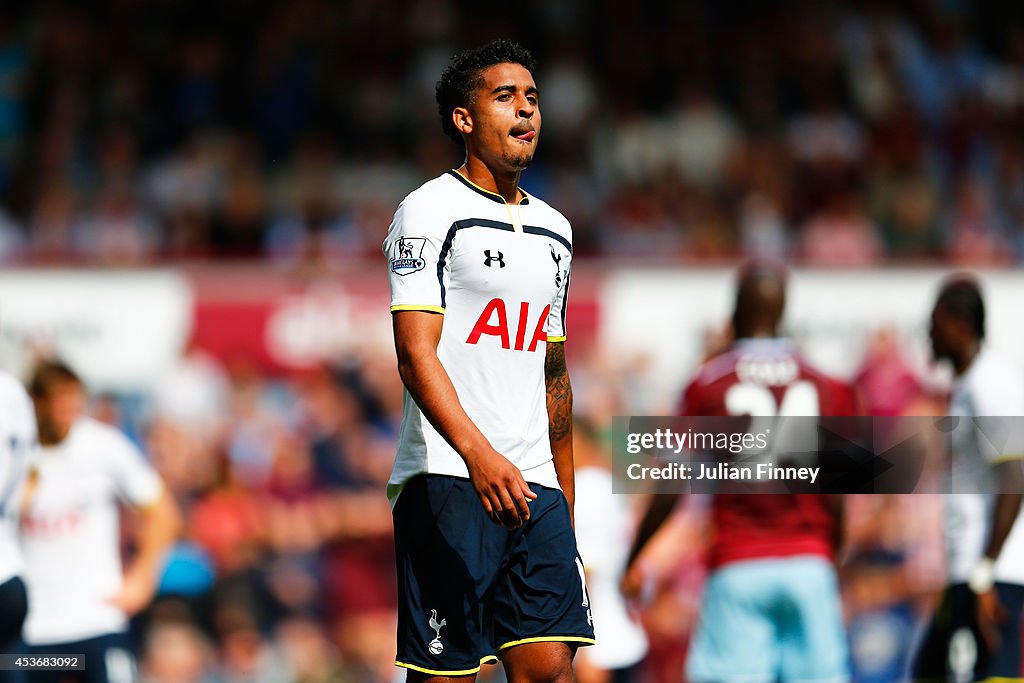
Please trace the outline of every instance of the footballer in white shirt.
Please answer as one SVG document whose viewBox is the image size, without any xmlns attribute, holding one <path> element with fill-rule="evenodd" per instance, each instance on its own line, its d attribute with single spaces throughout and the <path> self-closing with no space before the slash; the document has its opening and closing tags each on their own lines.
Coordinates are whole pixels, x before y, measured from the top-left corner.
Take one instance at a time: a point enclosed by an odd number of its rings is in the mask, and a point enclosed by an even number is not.
<svg viewBox="0 0 1024 683">
<path fill-rule="evenodd" d="M 985 329 L 985 310 L 979 286 L 972 278 L 960 276 L 947 280 L 940 292 L 931 317 L 931 336 L 934 358 L 951 362 L 956 376 L 947 415 L 964 419 L 950 420 L 951 494 L 945 496 L 944 522 L 949 574 L 947 590 L 917 655 L 914 679 L 971 680 L 1000 679 L 1019 680 L 1021 668 L 1021 612 L 1024 605 L 1024 526 L 1019 517 L 1024 482 L 1021 467 L 1024 450 L 1021 426 L 1024 414 L 1024 371 L 1012 366 L 983 344 Z"/>
<path fill-rule="evenodd" d="M 626 568 L 634 534 L 635 516 L 631 508 L 632 496 L 614 495 L 610 457 L 603 454 L 600 437 L 589 422 L 576 418 L 574 422 L 574 458 L 576 465 L 576 530 L 578 545 L 584 564 L 595 620 L 596 645 L 581 651 L 575 663 L 577 683 L 627 683 L 635 679 L 636 669 L 648 652 L 648 642 L 643 628 L 629 611 L 620 583 Z"/>
<path fill-rule="evenodd" d="M 406 389 L 398 450 L 388 490 L 393 506 L 399 586 L 398 666 L 408 669 L 407 679 L 436 681 L 475 676 L 482 663 L 501 660 L 510 680 L 570 680 L 576 647 L 594 642 L 591 610 L 572 525 L 574 494 L 570 386 L 565 361 L 565 301 L 571 272 L 572 238 L 569 223 L 560 213 L 519 187 L 520 172 L 531 162 L 541 129 L 540 96 L 532 75 L 533 58 L 525 49 L 507 40 L 457 54 L 441 76 L 436 92 L 443 130 L 466 149 L 465 163 L 411 192 L 398 208 L 382 249 L 389 262 L 392 316 L 399 371 Z"/>
<path fill-rule="evenodd" d="M 0 653 L 9 652 L 19 634 L 27 611 L 27 599 L 25 585 L 22 578 L 23 566 L 18 540 L 18 517 L 28 459 L 37 446 L 36 427 L 32 405 L 27 393 L 17 379 L 5 373 L 0 373 Z"/>
<path fill-rule="evenodd" d="M 84 415 L 87 399 L 85 387 L 72 370 L 60 362 L 50 361 L 39 364 L 29 385 L 36 413 L 40 447 L 31 464 L 21 522 L 21 543 L 30 605 L 22 636 L 21 654 L 85 654 L 85 670 L 61 672 L 62 679 L 93 683 L 118 683 L 137 679 L 133 650 L 126 634 L 129 618 L 147 605 L 155 593 L 164 555 L 180 527 L 177 509 L 158 476 L 137 447 L 120 430 Z M 119 507 L 123 503 L 140 511 L 142 522 L 136 544 L 138 551 L 122 572 Z M 45 681 L 49 671 L 26 671 L 29 681 Z"/>
</svg>

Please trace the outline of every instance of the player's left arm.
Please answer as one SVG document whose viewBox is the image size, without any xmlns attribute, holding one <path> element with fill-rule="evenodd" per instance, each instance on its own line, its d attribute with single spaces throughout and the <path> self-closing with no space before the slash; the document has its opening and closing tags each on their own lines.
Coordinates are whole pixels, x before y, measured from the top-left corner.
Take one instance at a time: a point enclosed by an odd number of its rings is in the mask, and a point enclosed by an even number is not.
<svg viewBox="0 0 1024 683">
<path fill-rule="evenodd" d="M 162 487 L 156 502 L 137 508 L 141 519 L 137 540 L 137 552 L 125 572 L 121 590 L 112 602 L 131 616 L 145 608 L 156 593 L 166 553 L 177 537 L 181 527 L 181 518 L 176 504 L 167 489 Z"/>
<path fill-rule="evenodd" d="M 138 512 L 139 518 L 134 536 L 136 552 L 125 570 L 120 591 L 109 601 L 131 616 L 145 608 L 157 591 L 166 553 L 176 539 L 181 527 L 181 518 L 177 505 L 156 471 L 146 460 L 144 455 L 123 435 L 115 434 L 109 438 L 107 456 L 107 466 L 116 485 L 119 498 Z"/>
<path fill-rule="evenodd" d="M 546 345 L 545 370 L 546 396 L 549 426 L 549 440 L 558 482 L 567 501 L 571 517 L 574 521 L 575 484 L 572 439 L 572 391 L 566 363 L 564 341 L 556 342 L 549 341 Z"/>
<path fill-rule="evenodd" d="M 993 468 L 1002 491 L 996 495 L 992 513 L 989 536 L 983 558 L 970 575 L 969 586 L 977 596 L 976 608 L 978 628 L 987 647 L 991 650 L 999 646 L 1000 642 L 999 624 L 1003 623 L 1009 614 L 1002 605 L 994 588 L 995 576 L 995 563 L 1016 520 L 1021 507 L 1024 478 L 1021 459 L 1002 461 Z"/>
<path fill-rule="evenodd" d="M 985 557 L 993 560 L 997 559 L 1019 513 L 1024 495 L 1020 494 L 1021 479 L 1020 470 L 1022 465 L 1020 461 L 1002 463 L 997 469 L 997 475 L 1004 483 L 1011 477 L 1017 479 L 1017 492 L 997 494 L 993 512 L 992 529 L 985 552 Z"/>
<path fill-rule="evenodd" d="M 1020 418 L 998 417 L 1000 406 L 1015 415 L 1024 414 L 1024 402 L 1018 394 L 1003 401 L 994 401 L 994 405 L 980 405 L 983 417 L 976 418 L 978 429 L 977 437 L 991 463 L 992 470 L 998 489 L 992 509 L 984 556 L 972 572 L 967 585 L 977 595 L 976 614 L 980 635 L 990 649 L 998 647 L 1000 640 L 999 624 L 1005 621 L 1008 614 L 994 589 L 995 577 L 995 564 L 1020 512 L 1024 489 L 1024 461 L 1020 458 L 1024 451 L 1024 434 L 1021 430 Z"/>
<path fill-rule="evenodd" d="M 996 406 L 983 406 L 993 415 L 976 418 L 978 440 L 990 460 L 993 477 L 998 487 L 992 511 L 983 562 L 991 563 L 997 560 L 1017 518 L 1024 496 L 1024 432 L 1020 417 L 1000 417 Z M 984 588 L 984 581 L 976 581 L 975 589 Z M 1016 401 L 1020 407 L 1018 414 L 1024 414 L 1024 405 Z M 983 568 L 980 573 L 985 573 Z"/>
<path fill-rule="evenodd" d="M 989 527 L 990 531 L 985 548 L 984 562 L 993 563 L 997 560 L 1017 518 L 1024 495 L 1024 461 L 1019 458 L 1006 458 L 993 465 L 994 480 L 998 482 L 999 490 L 996 495 Z"/>
</svg>

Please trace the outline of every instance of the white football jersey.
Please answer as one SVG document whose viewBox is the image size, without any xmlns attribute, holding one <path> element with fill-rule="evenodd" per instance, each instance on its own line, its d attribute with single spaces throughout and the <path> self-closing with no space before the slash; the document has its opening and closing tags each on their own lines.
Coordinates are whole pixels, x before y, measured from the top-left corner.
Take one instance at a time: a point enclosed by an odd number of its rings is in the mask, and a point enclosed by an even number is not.
<svg viewBox="0 0 1024 683">
<path fill-rule="evenodd" d="M 950 583 L 966 582 L 983 555 L 989 536 L 994 495 L 997 488 L 992 467 L 1003 460 L 1024 457 L 1021 429 L 1024 413 L 1024 373 L 983 347 L 966 372 L 955 383 L 949 406 L 949 415 L 970 418 L 958 420 L 951 434 L 953 494 L 945 496 L 945 532 Z M 1008 583 L 1024 584 L 1024 525 L 1019 516 L 1002 549 L 995 566 L 996 580 Z"/>
<path fill-rule="evenodd" d="M 122 562 L 120 550 L 119 501 L 144 508 L 158 501 L 162 488 L 161 480 L 135 445 L 116 428 L 84 416 L 76 421 L 64 441 L 55 447 L 41 447 L 33 465 L 39 477 L 22 521 L 22 544 L 29 597 L 29 611 L 22 635 L 28 644 L 41 645 L 75 641 L 123 631 L 128 626 L 125 614 L 107 602 L 122 586 Z"/>
<path fill-rule="evenodd" d="M 597 666 L 606 669 L 626 668 L 637 663 L 646 655 L 648 643 L 644 630 L 630 615 L 618 584 L 626 568 L 633 537 L 633 518 L 628 502 L 628 497 L 612 493 L 613 481 L 612 473 L 604 468 L 591 466 L 578 469 L 575 473 L 575 528 L 578 549 L 586 571 L 586 585 L 593 613 L 597 644 L 585 649 L 585 657 Z"/>
<path fill-rule="evenodd" d="M 22 385 L 13 377 L 5 373 L 0 373 L 0 585 L 22 571 L 22 563 L 17 534 L 20 497 L 28 459 L 37 446 L 35 417 L 31 401 Z"/>
<path fill-rule="evenodd" d="M 544 366 L 546 343 L 565 340 L 565 310 L 572 252 L 570 224 L 561 214 L 536 197 L 526 195 L 519 205 L 509 205 L 498 195 L 479 188 L 452 170 L 411 192 L 399 206 L 383 246 L 389 265 L 392 311 L 423 310 L 445 315 L 437 355 L 452 381 L 464 409 L 494 448 L 519 467 L 527 481 L 558 488 L 549 441 Z M 398 450 L 388 489 L 393 503 L 406 480 L 422 472 L 469 477 L 465 462 L 435 430 L 406 391 Z"/>
</svg>

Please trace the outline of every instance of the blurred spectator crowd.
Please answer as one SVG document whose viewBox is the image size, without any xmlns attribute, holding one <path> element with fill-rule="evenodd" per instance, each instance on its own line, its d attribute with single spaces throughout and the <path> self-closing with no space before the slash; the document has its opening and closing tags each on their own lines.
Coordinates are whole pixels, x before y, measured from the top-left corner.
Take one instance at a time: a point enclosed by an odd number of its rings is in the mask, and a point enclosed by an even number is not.
<svg viewBox="0 0 1024 683">
<path fill-rule="evenodd" d="M 903 2 L 523 2 L 501 19 L 464 0 L 221 2 L 114 0 L 105 3 L 29 2 L 0 16 L 0 264 L 136 265 L 199 259 L 259 259 L 314 267 L 336 258 L 374 257 L 398 201 L 421 182 L 460 162 L 460 150 L 440 134 L 433 85 L 453 51 L 502 35 L 520 40 L 537 55 L 545 140 L 523 183 L 573 221 L 576 254 L 623 259 L 717 262 L 758 254 L 826 267 L 941 260 L 971 266 L 1024 262 L 1024 24 L 1021 3 L 910 0 Z M 383 489 L 392 461 L 403 392 L 388 348 L 331 367 L 272 379 L 244 361 L 221 364 L 194 347 L 141 405 L 98 397 L 92 413 L 127 429 L 143 445 L 186 514 L 186 531 L 168 563 L 159 599 L 137 625 L 147 683 L 393 681 L 394 581 L 390 513 Z M 910 647 L 889 634 L 912 633 L 941 579 L 935 501 L 912 497 L 855 500 L 845 597 L 854 655 L 872 662 L 898 660 Z M 693 539 L 690 560 L 673 557 L 644 616 L 652 647 L 641 681 L 676 681 L 700 590 L 698 505 L 679 516 Z M 606 436 L 612 415 L 670 412 L 643 402 L 643 370 L 587 350 L 572 359 L 578 411 Z M 869 413 L 928 415 L 917 402 L 931 400 L 898 356 L 882 343 L 858 380 Z M 857 680 L 898 680 L 900 662 L 864 673 Z"/>
<path fill-rule="evenodd" d="M 404 672 L 393 667 L 396 599 L 390 510 L 383 492 L 394 454 L 403 393 L 390 349 L 367 349 L 327 367 L 271 377 L 244 360 L 219 361 L 193 345 L 171 372 L 140 400 L 100 395 L 93 398 L 91 414 L 127 430 L 144 448 L 184 512 L 185 528 L 166 565 L 157 600 L 134 624 L 144 683 L 385 683 L 404 679 Z M 850 635 L 855 681 L 902 681 L 916 630 L 930 614 L 944 577 L 939 501 L 934 495 L 911 494 L 900 496 L 853 496 L 848 501 L 847 544 L 841 567 L 845 615 Z M 632 605 L 650 639 L 650 649 L 634 679 L 635 683 L 681 683 L 687 646 L 703 591 L 703 555 L 707 538 L 706 501 L 695 495 L 674 519 L 675 535 L 654 553 L 646 572 L 651 584 L 643 603 Z M 573 356 L 572 371 L 580 435 L 592 434 L 576 444 L 578 465 L 610 467 L 611 417 L 639 413 L 641 404 L 653 414 L 672 414 L 673 405 L 646 406 L 636 389 L 642 381 L 642 366 L 613 362 L 595 347 Z M 914 375 L 891 334 L 883 331 L 870 346 L 854 381 L 864 415 L 939 415 L 943 404 Z M 642 496 L 625 496 L 635 522 L 646 503 Z M 500 667 L 486 667 L 480 680 L 501 681 Z"/>
<path fill-rule="evenodd" d="M 453 51 L 503 34 L 525 43 L 538 58 L 545 141 L 523 184 L 566 213 L 573 222 L 579 254 L 714 261 L 756 253 L 825 266 L 939 259 L 973 265 L 1005 265 L 1024 259 L 1024 31 L 1020 3 L 911 0 L 907 2 L 597 2 L 520 2 L 509 16 L 490 15 L 465 0 L 224 2 L 114 1 L 26 3 L 0 17 L 0 260 L 18 263 L 133 264 L 195 258 L 260 258 L 307 262 L 375 253 L 397 202 L 420 182 L 459 162 L 459 150 L 440 134 L 432 86 Z"/>
<path fill-rule="evenodd" d="M 129 430 L 140 441 L 184 512 L 186 529 L 167 562 L 156 602 L 137 623 L 145 680 L 155 683 L 258 681 L 270 683 L 298 681 L 387 681 L 394 678 L 395 578 L 390 509 L 383 491 L 391 467 L 401 403 L 401 383 L 384 357 L 345 369 L 307 371 L 272 380 L 244 362 L 222 365 L 198 349 L 191 349 L 136 413 L 117 400 L 94 401 L 93 414 Z"/>
</svg>

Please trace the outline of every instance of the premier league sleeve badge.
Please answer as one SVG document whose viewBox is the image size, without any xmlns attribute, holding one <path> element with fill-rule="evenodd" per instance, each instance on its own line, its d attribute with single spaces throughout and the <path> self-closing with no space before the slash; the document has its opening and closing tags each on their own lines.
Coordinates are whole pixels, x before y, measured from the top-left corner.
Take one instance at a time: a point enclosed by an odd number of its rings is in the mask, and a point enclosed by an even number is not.
<svg viewBox="0 0 1024 683">
<path fill-rule="evenodd" d="M 425 260 L 421 257 L 427 239 L 423 237 L 400 237 L 398 241 L 394 243 L 390 262 L 392 272 L 402 276 L 422 270 L 425 266 Z"/>
</svg>

